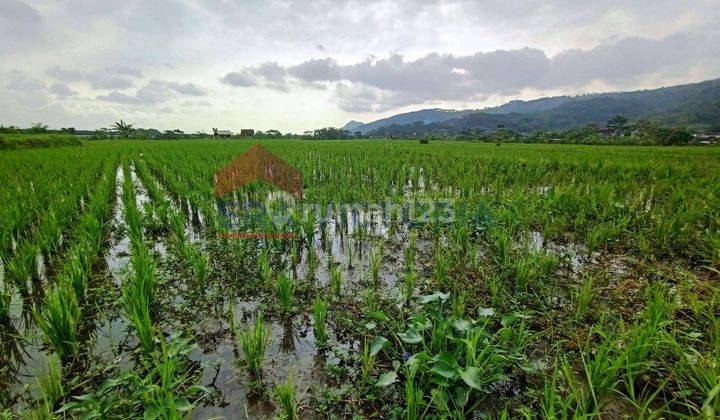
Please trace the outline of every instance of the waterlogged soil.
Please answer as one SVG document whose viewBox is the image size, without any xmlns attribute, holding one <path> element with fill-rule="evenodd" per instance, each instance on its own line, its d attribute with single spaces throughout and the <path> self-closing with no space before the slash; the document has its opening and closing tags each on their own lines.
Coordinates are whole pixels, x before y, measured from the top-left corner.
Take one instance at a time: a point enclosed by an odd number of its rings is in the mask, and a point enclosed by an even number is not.
<svg viewBox="0 0 720 420">
<path fill-rule="evenodd" d="M 218 238 L 204 224 L 205 217 L 188 202 L 168 195 L 174 209 L 180 209 L 186 218 L 185 236 L 209 257 L 210 270 L 205 290 L 199 290 L 191 269 L 172 238 L 162 234 L 148 237 L 147 241 L 156 258 L 159 283 L 155 322 L 167 337 L 179 332 L 191 338 L 196 346 L 188 358 L 199 366 L 199 382 L 210 392 L 192 412 L 192 418 L 275 418 L 279 412 L 274 400 L 272 388 L 291 374 L 295 377 L 303 417 L 323 417 L 307 407 L 309 401 L 317 401 L 328 389 L 352 395 L 351 385 L 357 381 L 358 354 L 362 337 L 356 330 L 362 320 L 357 309 L 371 285 L 371 254 L 378 245 L 384 250 L 376 288 L 382 306 L 399 307 L 404 303 L 405 250 L 411 231 L 409 226 L 397 222 L 391 227 L 378 213 L 350 212 L 344 215 L 330 214 L 325 236 L 317 223 L 313 243 L 314 264 L 306 245 L 300 248 L 298 265 L 292 266 L 288 252 L 273 261 L 275 272 L 289 271 L 297 285 L 294 313 L 281 315 L 273 290 L 265 290 L 254 266 L 255 259 L 244 254 L 247 246 Z M 121 199 L 118 194 L 108 231 L 107 246 L 93 283 L 107 288 L 98 292 L 98 309 L 92 328 L 91 364 L 113 365 L 122 371 L 133 369 L 137 340 L 122 311 L 120 287 L 130 274 L 130 241 L 124 227 Z M 540 232 L 530 232 L 513 246 L 525 246 L 531 252 L 554 254 L 558 259 L 557 278 L 578 282 L 588 270 L 606 272 L 608 280 L 598 288 L 598 293 L 630 315 L 641 299 L 638 295 L 645 287 L 633 277 L 639 265 L 629 257 L 587 251 L 585 245 L 572 243 L 561 244 L 545 240 Z M 3 333 L 3 361 L 9 361 L 0 379 L 12 390 L 14 409 L 36 396 L 35 376 L 44 369 L 46 357 L 40 334 L 29 317 L 25 316 L 26 321 L 17 326 L 16 334 Z M 232 318 L 238 331 L 250 325 L 263 312 L 271 335 L 260 380 L 250 377 L 242 363 L 244 356 L 230 323 Z M 329 338 L 325 346 L 316 343 L 311 312 L 311 292 L 329 289 L 331 261 L 338 265 L 343 278 L 340 301 L 331 301 L 331 315 L 328 320 Z M 446 243 L 445 237 L 434 238 L 432 232 L 416 230 L 415 262 L 419 279 L 432 277 L 435 245 Z M 541 342 L 531 345 L 532 359 L 538 370 L 548 370 L 550 350 Z M 143 212 L 152 211 L 152 201 L 132 168 L 132 175 L 137 195 L 137 205 Z M 426 182 L 421 169 L 417 177 L 404 187 L 409 193 L 425 188 Z M 120 167 L 117 174 L 118 192 L 124 179 Z M 23 306 L 14 299 L 12 307 L 24 314 Z M 431 292 L 419 284 L 414 295 Z M 478 248 L 477 259 L 487 258 L 486 250 Z M 561 309 L 570 302 L 562 301 L 555 304 Z"/>
</svg>

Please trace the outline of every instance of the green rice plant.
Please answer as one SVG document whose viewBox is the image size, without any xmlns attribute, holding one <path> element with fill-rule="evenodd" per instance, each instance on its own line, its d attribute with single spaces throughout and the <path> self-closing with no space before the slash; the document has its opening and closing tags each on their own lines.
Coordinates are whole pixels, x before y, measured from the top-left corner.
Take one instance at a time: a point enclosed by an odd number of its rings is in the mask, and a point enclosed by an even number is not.
<svg viewBox="0 0 720 420">
<path fill-rule="evenodd" d="M 196 380 L 191 366 L 187 362 L 188 356 L 193 349 L 188 340 L 175 334 L 170 337 L 168 342 L 160 340 L 159 350 L 156 356 L 149 361 L 147 373 L 142 377 L 135 373 L 125 376 L 131 383 L 131 387 L 134 391 L 133 398 L 140 400 L 138 405 L 144 410 L 143 417 L 148 418 L 155 418 L 172 419 L 181 418 L 192 409 L 194 403 L 189 400 L 196 395 L 199 402 L 207 391 L 202 387 L 192 384 Z"/>
<path fill-rule="evenodd" d="M 627 364 L 622 382 L 622 387 L 625 391 L 617 390 L 618 394 L 621 396 L 633 406 L 636 418 L 643 419 L 657 419 L 665 417 L 663 412 L 666 408 L 669 402 L 663 405 L 659 404 L 658 398 L 663 391 L 667 382 L 667 379 L 653 391 L 647 383 L 642 389 L 638 389 L 636 385 L 638 378 L 633 367 Z"/>
<path fill-rule="evenodd" d="M 320 264 L 320 260 L 317 253 L 314 248 L 309 248 L 307 254 L 307 267 L 308 265 L 307 278 L 310 279 L 314 279 L 318 268 Z"/>
<path fill-rule="evenodd" d="M 377 244 L 372 248 L 371 255 L 371 278 L 373 287 L 377 287 L 378 282 L 379 278 L 379 273 L 384 255 L 384 250 L 381 244 Z"/>
<path fill-rule="evenodd" d="M 450 266 L 450 260 L 448 256 L 439 248 L 434 255 L 434 277 L 437 285 L 444 287 L 448 285 L 449 281 L 448 275 Z"/>
<path fill-rule="evenodd" d="M 123 298 L 123 304 L 126 318 L 130 321 L 134 328 L 143 352 L 146 357 L 150 357 L 155 349 L 154 331 L 150 314 L 150 310 L 144 293 L 135 282 L 129 282 L 124 285 L 122 290 Z"/>
<path fill-rule="evenodd" d="M 90 259 L 94 252 L 86 242 L 81 242 L 78 246 L 71 251 L 68 260 L 63 268 L 63 280 L 71 284 L 73 288 L 78 301 L 82 302 L 84 300 L 87 288 L 87 282 L 91 272 L 92 266 Z"/>
<path fill-rule="evenodd" d="M 317 219 L 314 211 L 308 210 L 301 222 L 301 227 L 305 244 L 309 249 L 313 248 L 313 244 L 315 233 L 315 226 Z"/>
<path fill-rule="evenodd" d="M 229 303 L 229 312 L 228 316 L 229 328 L 231 334 L 235 336 L 237 336 L 236 324 L 235 317 L 235 300 L 230 300 Z"/>
<path fill-rule="evenodd" d="M 326 344 L 328 336 L 327 335 L 327 329 L 326 324 L 328 313 L 328 301 L 318 295 L 313 302 L 313 309 L 314 331 L 316 340 L 322 347 Z"/>
<path fill-rule="evenodd" d="M 573 310 L 573 314 L 576 322 L 581 322 L 586 316 L 591 303 L 594 298 L 594 277 L 588 275 L 584 277 L 582 285 L 578 288 L 576 288 L 571 291 L 571 301 Z"/>
<path fill-rule="evenodd" d="M 285 382 L 275 384 L 275 392 L 278 402 L 280 405 L 280 411 L 279 418 L 285 420 L 293 420 L 299 418 L 298 411 L 298 404 L 293 376 L 294 376 L 291 370 Z"/>
<path fill-rule="evenodd" d="M 150 306 L 154 300 L 156 285 L 154 263 L 150 254 L 146 247 L 142 246 L 136 248 L 131 257 L 134 273 L 122 286 L 123 305 L 126 317 L 133 325 L 145 357 L 150 357 L 155 349 L 154 335 L 150 311 Z"/>
<path fill-rule="evenodd" d="M 258 265 L 265 289 L 270 289 L 272 285 L 272 268 L 270 263 L 267 249 L 264 247 L 259 256 L 258 261 Z"/>
<path fill-rule="evenodd" d="M 361 357 L 361 375 L 362 383 L 365 384 L 369 383 L 370 376 L 374 370 L 376 355 L 371 353 L 370 346 L 367 339 L 364 339 L 362 351 L 360 355 Z"/>
<path fill-rule="evenodd" d="M 560 389 L 560 384 L 558 383 L 559 371 L 556 365 L 553 371 L 550 381 L 545 381 L 539 401 L 540 411 L 542 418 L 549 419 L 567 419 L 572 418 L 573 404 L 575 397 L 572 393 L 572 388 L 565 395 Z M 580 414 L 578 411 L 576 414 Z"/>
<path fill-rule="evenodd" d="M 62 399 L 66 393 L 63 383 L 63 371 L 61 366 L 54 357 L 50 357 L 47 359 L 48 363 L 48 370 L 40 375 L 36 377 L 37 385 L 41 392 L 41 400 L 47 410 L 48 413 L 52 413 L 57 407 L 57 405 Z"/>
<path fill-rule="evenodd" d="M 79 331 L 81 319 L 81 311 L 72 286 L 66 283 L 61 283 L 47 293 L 42 310 L 34 310 L 34 317 L 45 338 L 47 344 L 51 346 L 60 357 L 65 366 L 76 356 L 79 349 Z"/>
<path fill-rule="evenodd" d="M 405 300 L 408 304 L 412 299 L 415 287 L 415 284 L 417 275 L 414 267 L 410 267 L 410 269 L 406 271 L 404 280 L 405 294 Z"/>
<path fill-rule="evenodd" d="M 340 298 L 341 294 L 341 290 L 343 281 L 343 277 L 338 265 L 335 264 L 330 267 L 329 273 L 330 281 L 330 288 L 332 295 L 336 298 Z"/>
<path fill-rule="evenodd" d="M 407 420 L 419 420 L 422 418 L 423 406 L 423 390 L 415 387 L 414 377 L 417 369 L 411 366 L 408 370 L 408 374 L 406 375 L 405 390 L 405 411 L 404 418 Z M 434 402 L 437 399 L 433 398 Z"/>
<path fill-rule="evenodd" d="M 281 274 L 277 279 L 276 284 L 276 289 L 280 303 L 280 306 L 283 313 L 287 315 L 291 313 L 293 308 L 294 284 L 293 280 L 289 275 L 285 274 Z"/>
<path fill-rule="evenodd" d="M 169 223 L 175 239 L 178 244 L 178 246 L 182 248 L 186 245 L 187 239 L 185 233 L 185 220 L 182 214 L 178 212 L 172 212 L 169 216 Z"/>
<path fill-rule="evenodd" d="M 520 258 L 515 261 L 514 266 L 514 270 L 515 284 L 516 290 L 521 291 L 528 291 L 528 287 L 531 282 L 533 274 L 530 259 Z"/>
<path fill-rule="evenodd" d="M 683 377 L 699 394 L 701 398 L 700 403 L 696 403 L 691 401 L 686 401 L 685 404 L 690 411 L 706 418 L 716 418 L 720 412 L 720 364 L 715 356 L 709 355 L 699 357 L 695 362 L 684 363 L 680 373 Z"/>
<path fill-rule="evenodd" d="M 2 290 L 0 290 L 0 326 L 7 325 L 10 321 L 10 313 L 12 297 L 12 292 L 8 286 L 7 280 L 3 278 Z M 2 260 L 0 257 L 0 270 L 2 270 Z"/>
<path fill-rule="evenodd" d="M 38 242 L 40 251 L 46 260 L 50 260 L 53 254 L 59 249 L 62 232 L 61 226 L 57 216 L 53 211 L 43 217 L 43 221 L 37 234 L 39 237 Z"/>
<path fill-rule="evenodd" d="M 606 397 L 616 390 L 620 379 L 618 374 L 627 366 L 626 359 L 618 355 L 617 351 L 618 337 L 604 336 L 599 346 L 591 351 L 587 349 L 581 352 L 581 358 L 584 376 L 586 381 L 584 386 L 578 384 L 567 361 L 564 362 L 563 369 L 566 380 L 570 385 L 575 398 L 575 409 L 583 413 L 592 413 L 596 415 L 601 411 L 606 401 Z"/>
<path fill-rule="evenodd" d="M 142 245 L 133 250 L 131 257 L 131 263 L 134 271 L 130 279 L 134 297 L 141 299 L 145 302 L 145 306 L 150 307 L 155 298 L 156 290 L 155 265 L 152 255 L 146 246 Z"/>
<path fill-rule="evenodd" d="M 491 249 L 494 260 L 503 270 L 509 267 L 511 263 L 511 257 L 512 241 L 510 236 L 503 231 L 499 230 L 495 230 L 491 235 L 492 240 Z"/>
<path fill-rule="evenodd" d="M 6 274 L 13 282 L 19 291 L 23 294 L 27 294 L 30 282 L 37 272 L 37 262 L 38 250 L 35 244 L 27 242 L 19 248 L 15 257 L 7 260 L 5 268 Z"/>
<path fill-rule="evenodd" d="M 265 353 L 270 341 L 270 332 L 269 328 L 265 326 L 262 314 L 259 314 L 253 327 L 244 330 L 239 333 L 239 340 L 245 356 L 245 363 L 251 375 L 258 377 L 262 375 L 262 366 Z"/>
<path fill-rule="evenodd" d="M 206 255 L 199 247 L 193 246 L 188 246 L 189 250 L 188 253 L 189 261 L 192 267 L 197 283 L 198 289 L 202 294 L 205 289 L 208 271 L 208 259 Z"/>
<path fill-rule="evenodd" d="M 346 241 L 347 260 L 348 262 L 348 269 L 352 269 L 353 268 L 353 264 L 355 252 L 355 246 L 353 241 L 352 238 L 348 237 Z"/>
<path fill-rule="evenodd" d="M 414 232 L 411 232 L 408 237 L 408 241 L 404 251 L 404 256 L 406 268 L 406 273 L 410 271 L 415 269 L 415 248 L 417 236 Z"/>
<path fill-rule="evenodd" d="M 487 277 L 487 286 L 491 296 L 491 302 L 494 308 L 501 308 L 503 303 L 503 298 L 501 294 L 501 287 L 502 282 L 500 276 L 496 274 L 493 274 Z"/>
</svg>

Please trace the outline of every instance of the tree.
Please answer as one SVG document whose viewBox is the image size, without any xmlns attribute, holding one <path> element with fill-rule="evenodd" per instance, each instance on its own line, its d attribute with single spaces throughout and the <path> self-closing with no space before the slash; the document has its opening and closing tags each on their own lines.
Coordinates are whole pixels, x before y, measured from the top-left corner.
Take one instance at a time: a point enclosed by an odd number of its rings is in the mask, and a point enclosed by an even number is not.
<svg viewBox="0 0 720 420">
<path fill-rule="evenodd" d="M 118 132 L 121 136 L 129 138 L 135 129 L 134 128 L 132 124 L 125 123 L 122 119 L 118 122 L 115 122 L 113 126 L 111 128 Z"/>
<path fill-rule="evenodd" d="M 628 122 L 628 118 L 624 116 L 620 115 L 616 115 L 606 122 L 607 128 L 611 130 L 616 134 L 624 134 L 627 130 Z"/>
<path fill-rule="evenodd" d="M 48 126 L 43 124 L 39 122 L 35 123 L 33 123 L 28 131 L 32 133 L 46 133 L 48 129 Z"/>
</svg>

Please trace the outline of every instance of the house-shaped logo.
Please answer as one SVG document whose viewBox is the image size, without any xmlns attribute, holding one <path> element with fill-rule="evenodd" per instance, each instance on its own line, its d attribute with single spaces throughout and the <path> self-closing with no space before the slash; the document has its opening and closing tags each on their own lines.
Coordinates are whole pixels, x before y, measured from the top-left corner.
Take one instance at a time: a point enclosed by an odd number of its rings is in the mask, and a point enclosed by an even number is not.
<svg viewBox="0 0 720 420">
<path fill-rule="evenodd" d="M 302 198 L 302 184 L 300 172 L 292 167 L 260 145 L 256 145 L 239 155 L 230 163 L 216 172 L 214 176 L 215 186 L 215 197 L 218 198 L 249 184 L 256 181 L 264 181 L 292 195 L 296 198 Z"/>
<path fill-rule="evenodd" d="M 225 198 L 231 193 L 254 182 L 262 181 L 269 184 L 282 191 L 279 195 L 275 193 L 275 201 L 286 196 L 285 202 L 292 202 L 302 198 L 302 184 L 300 172 L 258 144 L 238 156 L 227 165 L 217 171 L 214 176 L 214 192 L 222 220 L 229 226 L 238 221 L 238 209 L 243 208 L 247 209 L 247 203 L 243 207 L 238 203 L 228 204 Z M 291 216 L 287 211 L 279 212 L 272 205 L 273 199 L 265 203 L 254 203 L 253 208 L 260 208 L 264 214 L 270 218 L 277 227 L 285 226 Z M 219 232 L 220 236 L 227 238 L 296 238 L 297 234 L 290 232 L 283 233 L 271 232 Z"/>
</svg>

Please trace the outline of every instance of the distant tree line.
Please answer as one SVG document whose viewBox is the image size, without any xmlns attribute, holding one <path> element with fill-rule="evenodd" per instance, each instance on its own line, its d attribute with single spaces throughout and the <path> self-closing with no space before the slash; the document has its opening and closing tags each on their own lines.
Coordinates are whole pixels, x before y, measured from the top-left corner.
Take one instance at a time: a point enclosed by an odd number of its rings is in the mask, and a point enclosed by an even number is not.
<svg viewBox="0 0 720 420">
<path fill-rule="evenodd" d="M 428 126 L 421 122 L 399 126 L 395 125 L 380 128 L 367 134 L 358 131 L 351 134 L 348 130 L 334 127 L 326 127 L 298 134 L 281 132 L 275 129 L 255 132 L 252 138 L 263 139 L 343 140 L 372 138 L 383 139 L 458 140 L 498 143 L 536 143 L 634 145 L 685 145 L 699 143 L 691 131 L 683 126 L 667 127 L 645 120 L 630 121 L 626 116 L 616 115 L 608 120 L 602 127 L 597 124 L 563 130 L 536 130 L 528 133 L 511 130 L 501 125 L 492 130 L 466 128 L 461 131 L 436 127 L 431 133 L 427 131 Z M 162 131 L 151 128 L 139 128 L 121 119 L 108 127 L 92 131 L 80 130 L 71 127 L 52 130 L 42 123 L 34 123 L 28 128 L 0 125 L 0 134 L 53 134 L 82 135 L 89 139 L 163 139 L 167 140 L 193 138 L 213 138 L 213 135 L 204 132 L 186 133 L 179 129 Z M 247 138 L 234 134 L 231 138 Z"/>
<path fill-rule="evenodd" d="M 631 123 L 627 117 L 621 115 L 617 115 L 608 120 L 604 127 L 594 124 L 563 130 L 538 130 L 527 133 L 510 130 L 501 125 L 492 130 L 472 129 L 465 129 L 461 131 L 440 130 L 429 133 L 418 130 L 410 132 L 405 131 L 398 133 L 393 131 L 392 127 L 385 127 L 370 133 L 370 137 L 375 138 L 419 139 L 442 140 L 456 140 L 498 143 L 540 143 L 618 145 L 686 145 L 698 143 L 691 131 L 684 127 L 665 127 L 642 119 Z M 418 124 L 416 128 L 421 128 L 423 124 Z"/>
</svg>

